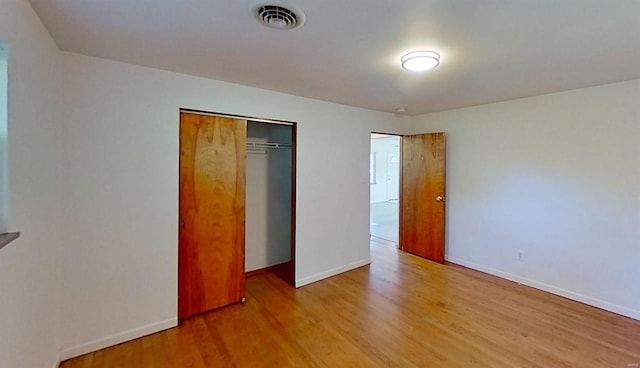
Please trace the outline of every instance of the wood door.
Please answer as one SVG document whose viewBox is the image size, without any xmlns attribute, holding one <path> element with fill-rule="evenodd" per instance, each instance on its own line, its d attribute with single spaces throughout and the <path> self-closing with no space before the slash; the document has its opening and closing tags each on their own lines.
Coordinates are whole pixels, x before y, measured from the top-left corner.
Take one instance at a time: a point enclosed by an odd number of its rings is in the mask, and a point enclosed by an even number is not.
<svg viewBox="0 0 640 368">
<path fill-rule="evenodd" d="M 444 262 L 445 204 L 445 133 L 434 133 L 406 136 L 402 137 L 402 165 L 400 210 L 400 248 L 405 251 L 440 263 Z"/>
<path fill-rule="evenodd" d="M 179 229 L 178 316 L 181 319 L 243 300 L 245 290 L 244 250 L 245 232 L 246 121 L 235 119 L 181 112 L 180 117 Z"/>
</svg>

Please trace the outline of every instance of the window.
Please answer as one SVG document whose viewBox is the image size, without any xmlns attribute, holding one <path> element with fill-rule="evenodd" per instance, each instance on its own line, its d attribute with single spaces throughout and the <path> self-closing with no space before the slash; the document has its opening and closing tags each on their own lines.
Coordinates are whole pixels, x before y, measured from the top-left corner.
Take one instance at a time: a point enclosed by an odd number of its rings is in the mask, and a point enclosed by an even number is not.
<svg viewBox="0 0 640 368">
<path fill-rule="evenodd" d="M 0 40 L 0 234 L 8 232 L 7 225 L 8 203 L 8 121 L 8 79 L 7 56 L 7 48 L 5 43 Z"/>
</svg>

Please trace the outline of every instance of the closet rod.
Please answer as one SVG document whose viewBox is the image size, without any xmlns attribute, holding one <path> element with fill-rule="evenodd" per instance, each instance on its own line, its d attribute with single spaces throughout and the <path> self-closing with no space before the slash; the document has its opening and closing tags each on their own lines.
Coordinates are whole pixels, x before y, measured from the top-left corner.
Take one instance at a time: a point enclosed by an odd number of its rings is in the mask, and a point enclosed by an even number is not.
<svg viewBox="0 0 640 368">
<path fill-rule="evenodd" d="M 291 148 L 291 145 L 279 143 L 265 142 L 247 142 L 246 145 L 249 148 Z"/>
</svg>

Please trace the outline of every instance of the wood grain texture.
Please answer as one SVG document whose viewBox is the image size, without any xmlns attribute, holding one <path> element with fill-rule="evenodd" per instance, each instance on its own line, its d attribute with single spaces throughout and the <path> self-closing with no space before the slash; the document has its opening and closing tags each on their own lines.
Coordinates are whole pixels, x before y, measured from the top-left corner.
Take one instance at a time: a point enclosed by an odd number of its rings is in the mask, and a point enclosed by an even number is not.
<svg viewBox="0 0 640 368">
<path fill-rule="evenodd" d="M 401 214 L 400 223 L 400 248 L 405 251 L 440 263 L 444 263 L 445 207 L 444 200 L 440 202 L 435 199 L 439 196 L 445 198 L 445 133 L 433 133 L 407 136 L 402 138 L 402 173 L 400 201 Z"/>
<path fill-rule="evenodd" d="M 372 264 L 295 290 L 274 274 L 263 274 L 247 279 L 247 302 L 186 319 L 179 327 L 64 362 L 61 367 L 109 368 L 124 366 L 164 368 L 201 367 L 343 367 L 526 368 L 627 368 L 629 364 L 640 364 L 640 322 L 489 275 L 454 265 L 443 265 L 396 250 L 393 246 L 372 243 Z M 120 365 L 107 365 L 113 361 Z"/>
<path fill-rule="evenodd" d="M 246 144 L 246 121 L 242 120 L 182 112 L 180 122 L 180 176 L 178 313 L 180 319 L 240 301 L 244 296 L 245 198 Z"/>
</svg>

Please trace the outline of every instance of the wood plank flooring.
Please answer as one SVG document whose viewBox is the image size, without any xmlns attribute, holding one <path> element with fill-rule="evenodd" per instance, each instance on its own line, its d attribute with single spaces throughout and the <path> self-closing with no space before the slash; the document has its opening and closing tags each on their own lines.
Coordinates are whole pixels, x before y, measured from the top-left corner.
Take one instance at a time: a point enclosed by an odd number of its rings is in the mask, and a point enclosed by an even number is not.
<svg viewBox="0 0 640 368">
<path fill-rule="evenodd" d="M 247 279 L 247 303 L 224 308 L 186 320 L 178 327 L 70 360 L 61 364 L 61 368 L 167 367 L 491 367 L 616 368 L 638 367 L 640 363 L 640 322 L 485 274 L 454 265 L 442 265 L 400 252 L 385 244 L 373 242 L 372 247 L 372 265 L 297 289 L 292 288 L 274 274 L 261 274 Z"/>
</svg>

